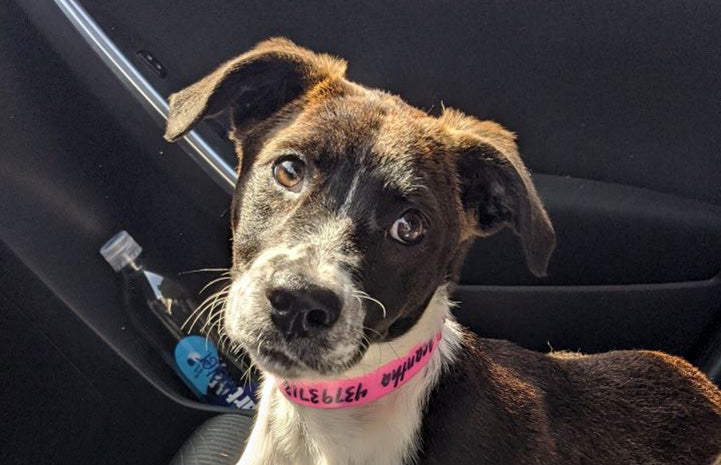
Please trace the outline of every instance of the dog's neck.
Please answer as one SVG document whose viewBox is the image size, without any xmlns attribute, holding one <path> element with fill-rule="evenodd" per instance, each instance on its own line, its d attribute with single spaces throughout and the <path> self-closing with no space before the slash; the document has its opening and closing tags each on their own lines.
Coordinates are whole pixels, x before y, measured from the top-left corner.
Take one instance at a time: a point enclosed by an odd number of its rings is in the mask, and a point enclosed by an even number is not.
<svg viewBox="0 0 721 465">
<path fill-rule="evenodd" d="M 460 329 L 449 313 L 450 306 L 445 286 L 438 289 L 419 321 L 406 333 L 393 341 L 371 345 L 360 362 L 341 376 L 345 378 L 354 378 L 383 366 L 425 341 L 432 340 L 440 331 L 441 337 L 438 348 L 420 373 L 400 388 L 373 402 L 352 408 L 327 410 L 299 405 L 288 400 L 278 387 L 277 380 L 271 376 L 265 377 L 255 425 L 239 465 L 257 465 L 266 463 L 304 465 L 335 464 L 392 464 L 409 463 L 417 451 L 417 442 L 425 404 L 443 369 L 453 362 L 461 341 Z"/>
<path fill-rule="evenodd" d="M 333 380 L 325 381 L 292 380 L 278 379 L 276 383 L 287 399 L 299 405 L 315 408 L 328 409 L 357 407 L 371 403 L 401 388 L 418 374 L 424 373 L 424 367 L 432 358 L 442 338 L 441 329 L 435 336 L 418 344 L 408 352 L 370 372 L 356 377 L 340 377 Z"/>
</svg>

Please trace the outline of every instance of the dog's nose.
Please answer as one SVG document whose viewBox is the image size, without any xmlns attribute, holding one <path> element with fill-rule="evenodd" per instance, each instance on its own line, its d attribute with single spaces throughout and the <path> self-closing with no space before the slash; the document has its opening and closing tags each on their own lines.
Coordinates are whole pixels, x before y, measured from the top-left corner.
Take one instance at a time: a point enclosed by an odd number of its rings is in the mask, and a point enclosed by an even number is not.
<svg viewBox="0 0 721 465">
<path fill-rule="evenodd" d="M 283 333 L 287 338 L 304 337 L 313 329 L 322 329 L 331 327 L 338 319 L 341 308 L 340 298 L 333 292 L 327 289 L 318 287 L 310 289 L 294 290 L 279 288 L 268 289 L 266 295 L 272 307 L 271 318 L 274 323 Z"/>
</svg>

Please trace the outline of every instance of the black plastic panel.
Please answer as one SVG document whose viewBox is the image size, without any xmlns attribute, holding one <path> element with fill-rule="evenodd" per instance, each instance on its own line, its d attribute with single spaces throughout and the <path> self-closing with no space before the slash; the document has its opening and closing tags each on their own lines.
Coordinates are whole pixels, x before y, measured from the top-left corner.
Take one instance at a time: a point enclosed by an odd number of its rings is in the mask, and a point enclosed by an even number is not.
<svg viewBox="0 0 721 465">
<path fill-rule="evenodd" d="M 560 285 L 667 283 L 710 279 L 721 271 L 721 207 L 710 204 L 628 186 L 558 176 L 536 175 L 534 180 L 552 219 L 557 235 L 557 248 L 551 260 L 547 278 L 537 279 L 526 268 L 519 240 L 509 229 L 491 238 L 479 240 L 470 253 L 463 270 L 462 283 L 467 284 L 492 284 L 515 285 L 527 284 Z"/>
<path fill-rule="evenodd" d="M 715 278 L 707 281 L 654 285 L 608 286 L 551 286 L 547 287 L 461 286 L 454 297 L 462 303 L 455 313 L 461 321 L 483 336 L 512 340 L 528 348 L 545 352 L 550 349 L 578 351 L 590 353 L 619 349 L 654 349 L 688 357 L 705 331 L 718 315 L 718 310 L 714 303 L 721 302 L 721 280 Z"/>
<path fill-rule="evenodd" d="M 181 383 L 123 316 L 120 281 L 99 255 L 98 247 L 119 228 L 129 229 L 160 268 L 173 272 L 228 265 L 227 195 L 198 170 L 197 166 L 176 147 L 167 148 L 160 140 L 140 146 L 115 119 L 122 115 L 127 125 L 154 129 L 154 123 L 117 83 L 107 91 L 126 98 L 126 104 L 110 112 L 84 88 L 16 6 L 10 4 L 0 17 L 0 80 L 6 84 L 0 100 L 5 115 L 0 130 L 0 290 L 0 307 L 6 316 L 0 330 L 13 352 L 12 364 L 1 363 L 11 386 L 2 393 L 3 425 L 12 429 L 2 433 L 2 463 L 38 463 L 41 456 L 55 463 L 167 463 L 196 425 L 219 410 L 192 401 Z M 183 279 L 193 292 L 209 279 L 207 275 L 187 275 Z M 97 65 L 90 51 L 89 64 L 98 83 L 112 76 Z M 59 16 L 50 25 L 63 26 Z"/>
<path fill-rule="evenodd" d="M 46 463 L 50 455 L 56 464 L 92 463 L 96 458 L 95 447 L 110 412 L 104 405 L 102 396 L 83 374 L 27 316 L 23 314 L 23 309 L 17 307 L 0 294 L 0 310 L 3 316 L 0 320 L 0 332 L 3 336 L 3 360 L 0 365 L 5 376 L 0 405 L 4 421 L 0 421 L 0 463 L 6 465 L 38 463 Z M 43 443 L 35 447 L 27 447 L 28 439 L 36 437 L 38 432 L 51 432 L 55 434 L 43 434 Z M 86 437 L 87 441 L 75 441 L 76 437 Z"/>
<path fill-rule="evenodd" d="M 677 1 L 589 0 L 452 2 L 432 0 L 329 2 L 274 0 L 206 3 L 193 0 L 128 1 L 120 9 L 114 1 L 86 1 L 86 8 L 130 57 L 142 49 L 151 50 L 169 70 L 165 80 L 146 73 L 165 95 L 196 80 L 223 61 L 249 48 L 253 43 L 273 35 L 284 35 L 312 49 L 338 54 L 348 60 L 350 78 L 400 94 L 414 105 L 436 111 L 442 103 L 482 117 L 498 120 L 519 134 L 522 152 L 533 171 L 638 186 L 721 204 L 721 70 L 721 27 L 721 2 L 710 0 Z"/>
<path fill-rule="evenodd" d="M 5 355 L 0 361 L 0 367 L 5 376 L 0 398 L 0 435 L 0 464 L 24 465 L 42 463 L 123 465 L 128 463 L 165 464 L 195 427 L 213 414 L 186 401 L 180 402 L 166 395 L 150 377 L 141 376 L 131 357 L 138 352 L 128 351 L 129 358 L 113 350 L 107 340 L 90 328 L 4 245 L 0 242 L 0 307 L 3 317 L 0 321 L 0 334 L 3 338 Z"/>
<path fill-rule="evenodd" d="M 156 380 L 170 392 L 179 391 L 162 379 L 175 380 L 135 333 L 123 330 L 127 325 L 123 318 L 119 279 L 98 254 L 99 247 L 118 230 L 127 229 L 139 242 L 159 267 L 172 272 L 228 266 L 227 195 L 219 189 L 183 153 L 154 151 L 154 147 L 141 147 L 123 133 L 112 115 L 87 93 L 42 41 L 32 56 L 24 48 L 2 47 L 6 65 L 2 71 L 3 81 L 9 84 L 9 91 L 2 97 L 4 106 L 13 109 L 11 116 L 0 128 L 3 144 L 0 178 L 3 185 L 0 207 L 0 239 L 72 309 L 145 374 L 162 373 Z M 22 23 L 15 23 L 16 39 L 26 47 L 39 41 L 31 29 L 22 29 Z M 190 275 L 186 281 L 197 290 L 209 276 Z M 140 124 L 152 126 L 143 110 L 137 106 L 135 116 Z M 33 80 L 24 79 L 29 75 L 39 76 Z"/>
</svg>

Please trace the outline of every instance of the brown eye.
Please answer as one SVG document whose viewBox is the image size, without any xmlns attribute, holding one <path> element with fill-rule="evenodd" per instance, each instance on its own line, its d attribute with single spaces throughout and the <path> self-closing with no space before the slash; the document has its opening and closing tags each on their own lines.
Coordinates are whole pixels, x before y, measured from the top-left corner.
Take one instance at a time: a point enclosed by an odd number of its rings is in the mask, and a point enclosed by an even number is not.
<svg viewBox="0 0 721 465">
<path fill-rule="evenodd" d="M 297 192 L 300 190 L 305 174 L 306 165 L 302 160 L 297 157 L 292 155 L 288 155 L 280 158 L 273 167 L 273 175 L 275 180 L 284 187 L 292 191 Z"/>
<path fill-rule="evenodd" d="M 423 238 L 425 231 L 425 227 L 421 215 L 417 212 L 413 210 L 408 210 L 399 218 L 395 221 L 390 230 L 390 234 L 392 238 L 404 244 L 413 244 L 418 242 Z"/>
</svg>

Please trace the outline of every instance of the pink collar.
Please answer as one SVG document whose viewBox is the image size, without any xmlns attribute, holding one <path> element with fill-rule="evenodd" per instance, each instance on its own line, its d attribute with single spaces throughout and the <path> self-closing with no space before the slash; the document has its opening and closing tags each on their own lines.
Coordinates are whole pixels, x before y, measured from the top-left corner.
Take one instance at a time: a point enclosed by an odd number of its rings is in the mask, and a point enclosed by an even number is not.
<svg viewBox="0 0 721 465">
<path fill-rule="evenodd" d="M 388 394 L 401 387 L 411 379 L 427 364 L 435 350 L 441 338 L 441 331 L 434 338 L 418 345 L 401 357 L 392 361 L 369 373 L 358 377 L 339 380 L 314 382 L 278 380 L 277 384 L 282 393 L 292 402 L 301 405 L 318 408 L 329 409 L 352 407 L 368 404 Z"/>
</svg>

